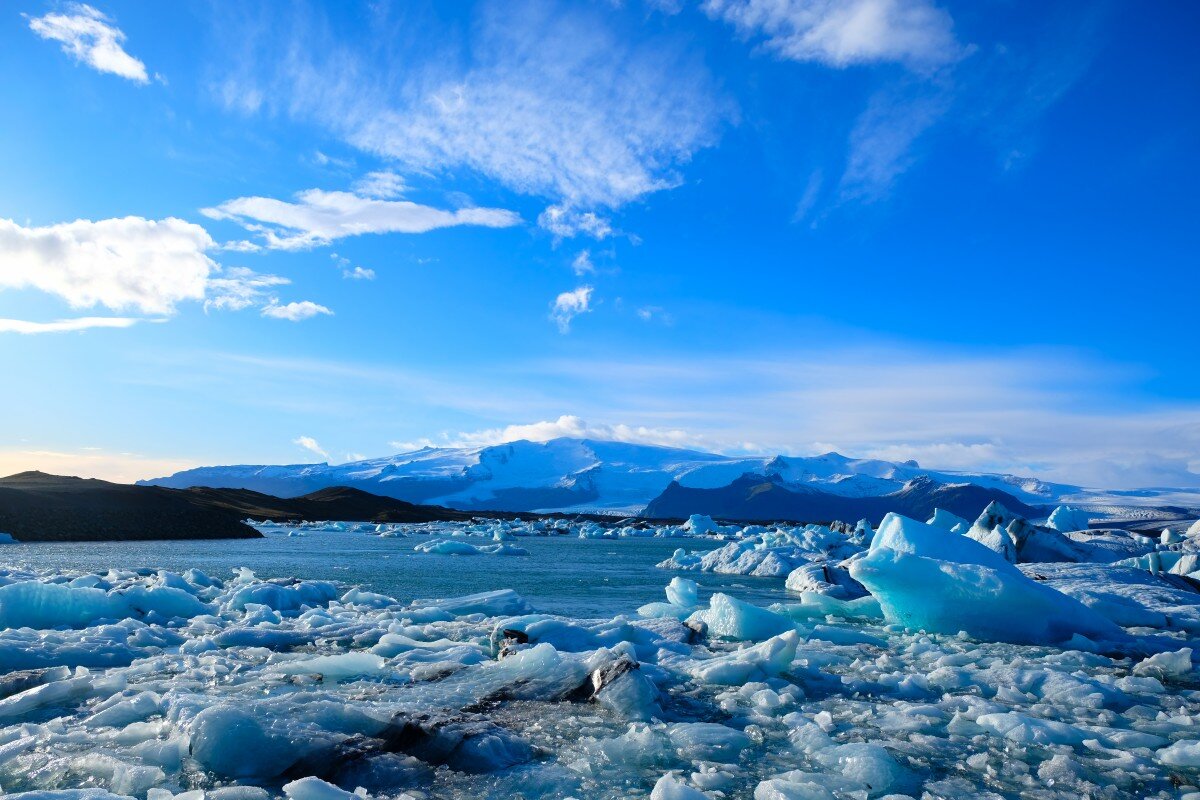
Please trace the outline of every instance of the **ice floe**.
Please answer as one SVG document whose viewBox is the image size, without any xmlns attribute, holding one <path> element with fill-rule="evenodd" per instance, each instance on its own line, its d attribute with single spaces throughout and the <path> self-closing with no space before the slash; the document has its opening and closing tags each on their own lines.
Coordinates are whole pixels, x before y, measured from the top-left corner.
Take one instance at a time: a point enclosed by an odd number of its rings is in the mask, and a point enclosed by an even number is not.
<svg viewBox="0 0 1200 800">
<path fill-rule="evenodd" d="M 597 525 L 644 535 L 724 537 L 724 545 L 708 553 L 678 552 L 664 563 L 664 598 L 613 618 L 565 617 L 502 588 L 466 596 L 408 600 L 329 580 L 298 580 L 240 569 L 225 573 L 113 570 L 100 574 L 0 568 L 0 789 L 12 797 L 163 800 L 352 800 L 356 798 L 658 798 L 662 800 L 929 797 L 1180 797 L 1200 790 L 1200 684 L 1192 657 L 1200 651 L 1200 596 L 1193 587 L 1199 554 L 1190 535 L 1172 542 L 1123 532 L 1042 528 L 992 507 L 972 522 L 937 512 L 927 523 L 891 515 L 880 524 L 771 527 Z M 508 547 L 525 535 L 590 535 L 588 523 L 480 521 L 456 526 L 344 526 L 338 533 L 416 538 L 430 553 Z M 706 571 L 773 579 L 778 603 L 753 604 L 704 584 Z"/>
</svg>

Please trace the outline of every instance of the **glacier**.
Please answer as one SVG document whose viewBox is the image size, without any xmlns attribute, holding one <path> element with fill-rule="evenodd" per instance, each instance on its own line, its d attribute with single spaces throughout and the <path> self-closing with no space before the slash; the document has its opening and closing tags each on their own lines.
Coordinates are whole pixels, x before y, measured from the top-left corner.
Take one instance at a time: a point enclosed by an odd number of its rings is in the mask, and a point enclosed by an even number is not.
<svg viewBox="0 0 1200 800">
<path fill-rule="evenodd" d="M 928 479 L 947 486 L 970 485 L 1007 493 L 1014 501 L 1040 506 L 1071 505 L 1074 510 L 1089 509 L 1092 516 L 1171 517 L 1156 506 L 1200 507 L 1200 491 L 1170 488 L 1112 491 L 1002 474 L 924 468 L 917 463 L 853 458 L 832 452 L 816 456 L 730 456 L 669 447 L 587 439 L 560 438 L 544 442 L 518 441 L 481 447 L 429 447 L 385 457 L 338 464 L 205 466 L 141 483 L 180 488 L 200 486 L 250 489 L 289 498 L 332 486 L 350 486 L 397 499 L 470 510 L 588 512 L 635 516 L 673 484 L 692 489 L 714 489 L 729 486 L 744 475 L 772 476 L 787 488 L 824 491 L 838 497 L 867 498 L 902 491 L 910 482 Z"/>
</svg>

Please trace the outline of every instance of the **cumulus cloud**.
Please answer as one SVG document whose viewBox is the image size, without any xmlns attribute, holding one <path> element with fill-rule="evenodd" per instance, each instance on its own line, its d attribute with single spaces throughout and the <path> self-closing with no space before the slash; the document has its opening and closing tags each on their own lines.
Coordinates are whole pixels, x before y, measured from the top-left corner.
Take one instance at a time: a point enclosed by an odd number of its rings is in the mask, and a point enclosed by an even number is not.
<svg viewBox="0 0 1200 800">
<path fill-rule="evenodd" d="M 360 266 L 352 265 L 349 259 L 335 253 L 330 256 L 340 269 L 343 278 L 353 280 L 375 280 L 376 274 L 374 270 Z"/>
<path fill-rule="evenodd" d="M 302 435 L 294 439 L 292 443 L 310 452 L 323 458 L 328 459 L 328 454 L 313 437 Z"/>
<path fill-rule="evenodd" d="M 179 302 L 204 299 L 208 278 L 218 267 L 205 253 L 215 243 L 202 227 L 173 217 L 157 221 L 133 217 L 95 221 L 83 220 L 42 227 L 24 227 L 13 221 L 0 219 L 0 289 L 34 289 L 63 298 L 73 309 L 103 306 L 115 311 L 133 310 L 146 314 L 172 314 Z"/>
<path fill-rule="evenodd" d="M 788 60 L 820 63 L 835 67 L 878 62 L 899 62 L 918 68 L 934 67 L 956 60 L 963 53 L 953 34 L 953 21 L 947 13 L 927 0 L 705 0 L 703 8 L 710 17 L 731 24 L 741 36 L 760 40 L 765 48 Z"/>
<path fill-rule="evenodd" d="M 13 319 L 0 319 L 0 333 L 36 334 L 81 331 L 96 328 L 127 328 L 145 320 L 134 317 L 80 317 L 78 318 L 64 319 L 47 322 L 37 322 Z"/>
<path fill-rule="evenodd" d="M 116 312 L 134 311 L 146 315 L 171 316 L 183 302 L 202 302 L 206 310 L 239 310 L 254 306 L 289 309 L 296 304 L 280 307 L 273 290 L 291 282 L 286 278 L 237 267 L 223 269 L 206 254 L 216 246 L 209 234 L 200 226 L 175 218 L 152 220 L 136 216 L 95 221 L 83 220 L 42 227 L 25 227 L 11 220 L 0 219 L 0 289 L 34 290 L 58 297 L 75 309 L 104 307 Z M 54 332 L 99 327 L 130 327 L 137 319 L 129 317 L 83 317 L 46 323 L 8 320 L 1 330 L 26 333 Z M 303 314 L 307 308 L 286 311 L 290 315 Z"/>
<path fill-rule="evenodd" d="M 555 322 L 562 334 L 569 333 L 571 321 L 577 316 L 592 311 L 590 303 L 593 290 L 592 286 L 581 286 L 572 291 L 560 293 L 551 306 L 550 319 Z"/>
<path fill-rule="evenodd" d="M 54 12 L 29 20 L 29 28 L 43 39 L 59 42 L 64 53 L 100 72 L 113 74 L 145 85 L 149 80 L 145 64 L 125 51 L 123 46 L 126 36 L 107 16 L 91 6 L 79 2 L 66 5 L 64 12 Z"/>
<path fill-rule="evenodd" d="M 238 32 L 251 38 L 230 46 L 241 53 L 233 73 L 216 88 L 227 106 L 252 113 L 283 113 L 323 123 L 355 147 L 413 169 L 433 173 L 469 169 L 519 192 L 548 199 L 555 206 L 541 220 L 555 235 L 605 235 L 612 227 L 597 210 L 613 209 L 681 182 L 677 170 L 699 150 L 715 143 L 731 107 L 718 93 L 708 70 L 686 41 L 663 35 L 649 42 L 621 31 L 602 9 L 576 4 L 485 2 L 456 50 L 448 42 L 417 56 L 410 49 L 384 43 L 367 57 L 359 48 L 333 37 L 323 21 L 298 19 L 284 35 L 266 25 Z M 398 23 L 381 11 L 374 23 L 389 30 Z"/>
<path fill-rule="evenodd" d="M 298 322 L 320 315 L 333 315 L 332 311 L 328 308 L 310 301 L 301 301 L 284 304 L 274 303 L 263 308 L 261 312 L 262 316 L 269 318 Z"/>
<path fill-rule="evenodd" d="M 262 237 L 267 247 L 285 250 L 300 250 L 328 244 L 340 238 L 372 233 L 421 233 L 440 228 L 465 225 L 475 225 L 496 228 L 509 227 L 520 223 L 520 216 L 511 211 L 492 208 L 465 208 L 452 211 L 439 209 L 405 200 L 384 200 L 348 192 L 311 189 L 297 194 L 294 202 L 262 197 L 244 197 L 227 201 L 215 207 L 202 209 L 203 215 L 216 220 L 229 220 Z"/>
</svg>

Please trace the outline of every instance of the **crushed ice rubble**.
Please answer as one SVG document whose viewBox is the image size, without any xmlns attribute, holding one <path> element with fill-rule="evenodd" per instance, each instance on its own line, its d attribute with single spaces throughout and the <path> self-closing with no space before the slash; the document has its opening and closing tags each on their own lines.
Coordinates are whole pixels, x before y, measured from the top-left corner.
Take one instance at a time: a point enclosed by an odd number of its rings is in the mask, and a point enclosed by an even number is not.
<svg viewBox="0 0 1200 800">
<path fill-rule="evenodd" d="M 1040 528 L 991 505 L 974 524 L 939 511 L 927 524 L 889 514 L 880 525 L 722 528 L 699 516 L 669 535 L 719 535 L 730 542 L 701 556 L 679 549 L 663 568 L 786 577 L 788 593 L 768 609 L 715 593 L 704 603 L 695 581 L 672 576 L 664 600 L 615 619 L 573 619 L 537 612 L 510 590 L 411 603 L 326 581 L 262 579 L 243 568 L 224 580 L 196 571 L 56 574 L 0 569 L 0 786 L 9 796 L 210 800 L 493 797 L 807 800 L 811 798 L 1200 797 L 1200 692 L 1192 657 L 1200 627 L 1200 594 L 1195 593 L 1200 524 L 1153 539 L 1119 531 L 1069 531 L 1069 513 Z M 534 533 L 534 523 L 505 522 L 468 534 L 493 537 Z"/>
</svg>

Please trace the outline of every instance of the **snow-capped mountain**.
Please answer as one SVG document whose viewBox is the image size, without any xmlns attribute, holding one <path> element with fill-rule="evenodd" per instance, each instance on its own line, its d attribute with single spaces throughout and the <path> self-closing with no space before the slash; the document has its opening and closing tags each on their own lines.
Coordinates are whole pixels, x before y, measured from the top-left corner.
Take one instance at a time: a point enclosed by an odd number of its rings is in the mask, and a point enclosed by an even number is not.
<svg viewBox="0 0 1200 800">
<path fill-rule="evenodd" d="M 412 502 L 437 504 L 459 509 L 586 511 L 632 514 L 639 512 L 674 483 L 689 489 L 714 489 L 727 486 L 745 474 L 774 475 L 781 486 L 812 489 L 845 497 L 876 497 L 900 491 L 910 482 L 924 476 L 943 484 L 969 484 L 1004 492 L 1029 505 L 1052 505 L 1065 502 L 1107 510 L 1170 505 L 1200 506 L 1200 490 L 1147 489 L 1130 492 L 1110 492 L 1010 475 L 926 469 L 916 463 L 850 458 L 833 452 L 813 457 L 728 456 L 667 447 L 585 439 L 560 438 L 544 442 L 518 441 L 494 446 L 427 448 L 382 458 L 333 465 L 323 464 L 201 467 L 143 483 L 180 488 L 202 486 L 251 489 L 289 498 L 330 486 L 343 485 Z"/>
</svg>

